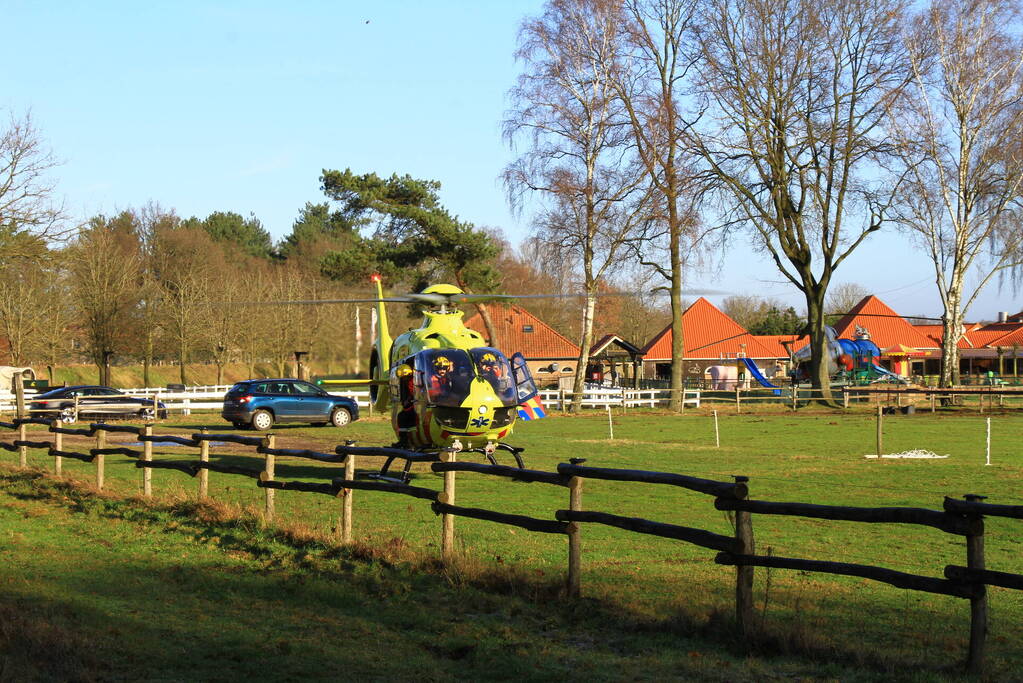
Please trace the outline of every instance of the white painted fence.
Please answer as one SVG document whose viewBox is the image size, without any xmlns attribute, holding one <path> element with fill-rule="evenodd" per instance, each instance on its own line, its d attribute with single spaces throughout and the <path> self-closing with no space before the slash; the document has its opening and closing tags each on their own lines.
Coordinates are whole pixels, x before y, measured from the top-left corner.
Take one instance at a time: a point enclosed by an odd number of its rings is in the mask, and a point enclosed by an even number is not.
<svg viewBox="0 0 1023 683">
<path fill-rule="evenodd" d="M 134 388 L 121 390 L 132 397 L 156 398 L 164 403 L 169 411 L 188 415 L 193 412 L 219 411 L 222 407 L 224 395 L 232 385 L 189 386 L 185 391 L 170 391 L 165 388 Z M 667 405 L 670 391 L 663 389 L 648 389 L 644 390 L 598 387 L 585 390 L 582 404 L 584 408 L 603 408 L 607 406 L 618 407 L 654 407 L 660 405 Z M 540 392 L 541 400 L 548 409 L 562 409 L 572 402 L 572 391 L 546 390 Z M 333 395 L 349 397 L 356 401 L 361 409 L 369 409 L 369 390 L 350 391 L 328 392 Z M 11 392 L 0 392 L 0 412 L 15 412 L 15 399 Z M 687 406 L 700 407 L 700 390 L 685 390 L 684 401 Z M 25 389 L 26 400 L 30 400 L 38 391 Z"/>
<path fill-rule="evenodd" d="M 183 391 L 170 391 L 165 388 L 136 388 L 122 389 L 124 394 L 135 397 L 151 399 L 155 397 L 166 405 L 168 411 L 187 415 L 193 412 L 221 411 L 224 396 L 232 385 L 208 385 L 189 387 Z M 333 395 L 349 397 L 356 401 L 361 410 L 369 407 L 369 390 L 359 391 L 329 392 Z M 11 392 L 0 392 L 0 412 L 15 412 L 15 398 Z M 25 393 L 26 400 L 30 401 L 39 392 L 26 388 Z"/>
<path fill-rule="evenodd" d="M 583 408 L 603 408 L 607 406 L 644 407 L 667 406 L 671 392 L 666 389 L 640 389 L 595 387 L 584 389 L 582 404 Z M 548 409 L 552 408 L 563 409 L 571 403 L 574 392 L 563 390 L 545 390 L 540 392 L 541 400 Z M 701 399 L 699 391 L 686 389 L 683 394 L 683 400 L 685 405 L 699 408 Z"/>
</svg>

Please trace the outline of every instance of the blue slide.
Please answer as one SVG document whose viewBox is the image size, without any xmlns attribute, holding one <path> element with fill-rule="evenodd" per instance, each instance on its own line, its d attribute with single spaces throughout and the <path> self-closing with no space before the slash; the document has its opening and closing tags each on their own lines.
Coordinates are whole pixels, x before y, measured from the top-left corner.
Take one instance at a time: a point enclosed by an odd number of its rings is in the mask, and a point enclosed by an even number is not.
<svg viewBox="0 0 1023 683">
<path fill-rule="evenodd" d="M 908 380 L 876 364 L 872 364 L 872 369 L 882 377 L 885 378 L 889 378 L 904 384 L 909 384 Z"/>
<path fill-rule="evenodd" d="M 780 389 L 774 384 L 767 380 L 756 365 L 750 358 L 745 357 L 740 359 L 745 365 L 752 375 L 762 386 L 776 389 L 775 395 L 780 395 Z"/>
</svg>

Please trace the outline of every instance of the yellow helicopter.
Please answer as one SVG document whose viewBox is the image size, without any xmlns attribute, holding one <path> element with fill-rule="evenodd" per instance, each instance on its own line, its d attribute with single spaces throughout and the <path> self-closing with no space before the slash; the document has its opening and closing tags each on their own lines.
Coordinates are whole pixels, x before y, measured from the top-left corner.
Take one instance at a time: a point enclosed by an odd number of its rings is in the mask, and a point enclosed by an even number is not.
<svg viewBox="0 0 1023 683">
<path fill-rule="evenodd" d="M 511 452 L 519 467 L 524 467 L 520 454 L 522 450 L 503 442 L 511 433 L 518 416 L 519 406 L 528 403 L 530 414 L 540 416 L 532 410 L 537 390 L 525 360 L 519 352 L 509 359 L 499 350 L 488 345 L 480 334 L 464 325 L 458 303 L 506 300 L 517 298 L 505 295 L 474 295 L 448 284 L 433 285 L 420 293 L 384 298 L 380 275 L 371 278 L 377 289 L 377 298 L 365 300 L 377 303 L 378 329 L 370 359 L 369 380 L 320 380 L 321 385 L 369 384 L 374 409 L 382 412 L 390 408 L 393 428 L 397 437 L 396 447 L 421 451 L 428 451 L 454 446 L 464 451 L 482 452 L 493 464 L 495 450 Z M 423 325 L 392 340 L 389 333 L 385 306 L 387 302 L 417 303 L 425 305 Z"/>
</svg>

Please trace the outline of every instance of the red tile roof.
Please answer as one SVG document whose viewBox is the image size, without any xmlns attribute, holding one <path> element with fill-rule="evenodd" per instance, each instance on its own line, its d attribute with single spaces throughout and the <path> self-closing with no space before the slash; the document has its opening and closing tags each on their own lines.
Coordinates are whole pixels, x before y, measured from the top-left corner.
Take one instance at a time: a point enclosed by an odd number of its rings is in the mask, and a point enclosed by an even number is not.
<svg viewBox="0 0 1023 683">
<path fill-rule="evenodd" d="M 1017 323 L 1014 330 L 1010 331 L 987 344 L 994 347 L 1010 347 L 1014 346 L 1019 347 L 1023 346 L 1023 324 Z"/>
<path fill-rule="evenodd" d="M 969 349 L 989 347 L 993 348 L 998 346 L 1009 347 L 1014 345 L 1023 346 L 1023 323 L 993 323 L 986 325 L 981 325 L 977 323 L 966 323 L 964 337 L 958 341 L 958 349 Z M 916 325 L 915 327 L 932 339 L 934 343 L 940 347 L 943 331 L 941 325 Z"/>
<path fill-rule="evenodd" d="M 834 326 L 838 338 L 855 339 L 857 326 L 866 329 L 870 335 L 870 339 L 881 349 L 899 344 L 920 349 L 933 349 L 941 347 L 934 340 L 909 323 L 892 309 L 875 296 L 871 295 L 864 298 Z"/>
<path fill-rule="evenodd" d="M 682 317 L 684 348 L 685 357 L 691 359 L 718 359 L 727 355 L 733 356 L 744 350 L 748 358 L 770 358 L 787 357 L 784 353 L 780 356 L 759 341 L 736 322 L 718 309 L 702 296 L 684 312 Z M 644 360 L 670 360 L 672 343 L 671 324 L 642 348 Z"/>
<path fill-rule="evenodd" d="M 579 346 L 524 309 L 516 305 L 502 306 L 490 304 L 488 309 L 495 328 L 496 340 L 491 340 L 491 344 L 510 357 L 515 352 L 521 352 L 527 360 L 568 359 L 577 359 L 579 354 Z M 465 325 L 486 337 L 487 331 L 478 312 L 466 321 Z M 523 331 L 530 326 L 533 332 Z"/>
<path fill-rule="evenodd" d="M 1004 346 L 1023 345 L 1023 323 L 1015 322 L 1003 322 L 979 326 L 967 332 L 967 336 L 974 347 L 993 347 Z"/>
</svg>

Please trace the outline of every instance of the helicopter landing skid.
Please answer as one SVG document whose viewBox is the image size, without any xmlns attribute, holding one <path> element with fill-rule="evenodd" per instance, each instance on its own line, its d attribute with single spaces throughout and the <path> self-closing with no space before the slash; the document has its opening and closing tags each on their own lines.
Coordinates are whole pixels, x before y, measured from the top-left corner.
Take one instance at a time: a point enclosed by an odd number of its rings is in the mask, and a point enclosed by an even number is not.
<svg viewBox="0 0 1023 683">
<path fill-rule="evenodd" d="M 404 485 L 408 484 L 411 479 L 411 468 L 413 463 L 412 459 L 406 459 L 400 474 L 391 474 L 390 469 L 393 463 L 399 456 L 395 455 L 389 455 L 378 473 L 366 474 L 360 478 Z M 526 449 L 499 442 L 492 443 L 486 448 L 476 448 L 460 449 L 456 452 L 467 453 L 473 452 L 484 455 L 489 463 L 496 466 L 499 464 L 494 456 L 494 452 L 499 450 L 511 453 L 514 458 L 519 469 L 526 469 L 520 453 Z M 433 453 L 433 451 L 416 451 L 422 453 Z M 392 448 L 402 448 L 402 446 L 395 444 Z"/>
<path fill-rule="evenodd" d="M 483 454 L 489 463 L 495 466 L 499 464 L 493 454 L 497 449 L 511 453 L 515 459 L 517 466 L 521 469 L 525 469 L 524 462 L 519 454 L 526 449 L 519 447 L 515 447 L 504 443 L 498 442 L 490 448 L 476 448 L 464 449 L 460 452 L 473 452 Z"/>
<path fill-rule="evenodd" d="M 412 460 L 406 458 L 400 477 L 392 476 L 388 474 L 390 467 L 397 456 L 392 455 L 387 457 L 379 473 L 365 475 L 369 479 L 407 485 L 411 478 L 411 472 Z"/>
</svg>

